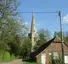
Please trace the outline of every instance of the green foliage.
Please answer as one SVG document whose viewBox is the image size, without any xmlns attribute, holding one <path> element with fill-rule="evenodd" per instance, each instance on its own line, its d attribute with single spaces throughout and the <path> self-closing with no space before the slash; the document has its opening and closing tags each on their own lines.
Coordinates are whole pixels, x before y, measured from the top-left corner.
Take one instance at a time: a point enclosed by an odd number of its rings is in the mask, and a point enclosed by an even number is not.
<svg viewBox="0 0 68 64">
<path fill-rule="evenodd" d="M 31 33 L 29 33 L 28 36 L 31 40 Z"/>
<path fill-rule="evenodd" d="M 10 61 L 16 58 L 15 57 L 13 54 L 11 56 L 10 53 L 2 50 L 0 50 L 0 60 L 1 62 Z"/>
<path fill-rule="evenodd" d="M 23 37 L 27 31 L 27 28 L 22 21 L 22 20 L 17 19 L 17 18 L 18 13 L 13 11 L 16 11 L 18 6 L 19 6 L 20 3 L 18 1 L 20 0 L 2 0 L 7 2 L 4 3 L 2 4 L 1 5 L 2 1 L 0 1 L 0 6 L 1 4 L 0 9 L 3 13 L 3 15 L 1 19 L 0 20 L 0 52 L 2 50 L 7 52 L 3 53 L 3 56 L 1 53 L 1 57 L 4 57 L 3 59 L 1 58 L 0 59 L 4 60 L 8 60 L 12 59 L 16 56 L 22 55 L 24 57 L 25 55 L 25 58 L 27 54 L 27 57 L 30 53 L 31 49 L 31 42 L 29 38 L 25 38 L 22 43 L 21 41 Z"/>
<path fill-rule="evenodd" d="M 57 35 L 61 38 L 61 32 L 56 32 L 55 31 L 54 36 Z"/>
<path fill-rule="evenodd" d="M 38 49 L 40 46 L 47 42 L 50 38 L 50 34 L 48 30 L 40 29 L 38 32 L 39 35 L 37 36 L 39 37 L 37 41 L 35 47 L 34 45 L 34 50 Z"/>
<path fill-rule="evenodd" d="M 0 36 L 0 49 L 6 50 L 11 52 L 10 53 L 12 52 L 12 54 L 15 53 L 13 54 L 18 54 L 20 47 L 20 38 L 18 34 L 17 34 L 20 29 L 19 30 L 20 27 L 18 26 L 20 26 L 18 22 L 15 22 L 15 20 L 11 19 L 10 18 L 8 24 L 2 25 L 1 28 L 0 33 L 1 31 Z M 14 53 L 13 51 L 14 49 Z M 2 28 L 2 26 L 3 26 L 3 27 Z M 18 29 L 18 27 L 19 27 L 19 28 Z"/>
<path fill-rule="evenodd" d="M 1 50 L 6 51 L 6 52 L 4 53 L 4 55 L 1 55 L 1 57 L 4 56 L 3 60 L 5 59 L 6 60 L 6 56 L 7 56 L 7 59 L 10 58 L 10 56 L 11 56 L 12 59 L 14 57 L 14 55 L 16 55 L 16 56 L 20 54 L 21 51 L 21 42 L 20 41 L 21 36 L 20 35 L 22 35 L 22 38 L 24 35 L 20 34 L 21 32 L 24 32 L 24 29 L 26 29 L 24 24 L 21 25 L 21 23 L 20 22 L 18 22 L 17 15 L 19 14 L 17 12 L 13 12 L 16 11 L 17 7 L 19 6 L 19 3 L 18 0 L 1 0 L 0 3 L 1 6 L 0 6 L 0 9 L 3 12 L 3 15 L 2 18 L 0 19 L 0 52 Z M 2 1 L 6 3 L 1 4 L 2 3 Z M 9 51 L 7 52 L 7 51 Z M 8 52 L 10 52 L 8 53 Z M 11 53 L 9 54 L 9 53 Z M 12 54 L 10 55 L 10 54 Z M 15 54 L 13 55 L 13 54 Z M 6 1 L 6 2 L 5 2 Z M 22 29 L 23 29 L 23 30 Z M 11 55 L 12 55 L 12 56 Z M 1 58 L 0 59 L 1 59 Z"/>
<path fill-rule="evenodd" d="M 64 33 L 63 34 L 63 39 L 67 44 L 68 42 L 68 32 Z M 56 32 L 55 31 L 54 36 L 57 35 L 61 38 L 61 32 Z"/>
<path fill-rule="evenodd" d="M 55 31 L 54 36 L 57 35 L 61 38 L 61 32 L 56 32 Z M 63 38 L 64 40 L 65 36 L 63 33 Z"/>
<path fill-rule="evenodd" d="M 49 30 L 41 29 L 38 31 L 39 37 L 40 39 L 43 38 L 47 40 L 50 40 L 51 38 L 51 36 Z"/>
<path fill-rule="evenodd" d="M 28 59 L 31 51 L 31 42 L 30 38 L 26 37 L 23 39 L 21 50 L 20 56 L 21 55 L 23 59 Z"/>
<path fill-rule="evenodd" d="M 18 14 L 13 12 L 17 9 L 18 5 L 18 4 L 17 0 L 1 0 L 0 3 L 1 7 L 0 5 L 0 9 L 3 13 L 3 15 L 1 19 L 0 20 L 0 49 L 6 50 L 10 50 L 9 45 L 8 47 L 8 43 L 13 42 L 15 38 L 15 36 L 17 35 L 17 31 L 18 33 L 20 26 L 19 28 L 20 24 L 16 21 L 17 20 L 12 17 L 12 16 L 16 16 L 16 14 Z M 2 3 L 2 4 L 1 5 L 1 3 Z"/>
<path fill-rule="evenodd" d="M 53 55 L 51 55 L 51 59 L 50 57 L 49 61 L 50 59 L 49 64 L 62 64 L 61 56 L 59 55 L 58 59 L 53 59 Z"/>
<path fill-rule="evenodd" d="M 67 44 L 68 42 L 68 36 L 66 36 L 64 40 Z"/>
<path fill-rule="evenodd" d="M 68 45 L 68 32 L 65 32 L 65 36 L 64 40 Z"/>
</svg>

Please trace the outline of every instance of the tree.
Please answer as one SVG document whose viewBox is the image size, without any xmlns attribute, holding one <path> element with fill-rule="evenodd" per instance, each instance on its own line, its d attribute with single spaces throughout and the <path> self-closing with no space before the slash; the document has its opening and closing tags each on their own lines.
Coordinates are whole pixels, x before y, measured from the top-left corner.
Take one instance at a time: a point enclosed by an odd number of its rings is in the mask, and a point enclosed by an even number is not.
<svg viewBox="0 0 68 64">
<path fill-rule="evenodd" d="M 68 40 L 68 32 L 64 32 L 66 33 L 63 33 L 63 42 L 64 40 L 67 44 Z M 55 31 L 54 36 L 57 35 L 61 38 L 61 32 L 56 32 Z"/>
<path fill-rule="evenodd" d="M 22 41 L 22 45 L 20 54 L 23 58 L 24 59 L 30 58 L 29 57 L 31 50 L 31 41 L 29 37 L 25 37 Z"/>
<path fill-rule="evenodd" d="M 39 36 L 38 34 L 38 39 L 34 48 L 35 50 L 39 48 L 39 47 L 45 43 L 51 38 L 50 35 L 49 31 L 48 30 L 40 29 L 38 32 Z"/>
<path fill-rule="evenodd" d="M 0 51 L 3 55 L 4 57 L 5 52 L 8 51 L 12 51 L 9 45 L 7 44 L 11 43 L 9 42 L 14 43 L 13 40 L 15 40 L 15 36 L 17 35 L 18 30 L 17 26 L 16 28 L 18 22 L 16 22 L 16 18 L 15 20 L 14 16 L 17 16 L 17 12 L 13 12 L 17 9 L 18 5 L 18 4 L 17 0 L 0 0 Z M 18 24 L 18 26 L 19 26 L 19 25 Z M 4 52 L 3 53 L 3 51 L 4 51 Z"/>
<path fill-rule="evenodd" d="M 68 32 L 65 32 L 65 36 L 64 40 L 68 45 Z"/>
<path fill-rule="evenodd" d="M 59 31 L 60 32 L 56 32 L 55 31 L 54 36 L 57 35 L 61 38 L 61 32 Z M 63 39 L 65 37 L 63 32 Z"/>
<path fill-rule="evenodd" d="M 61 55 L 59 54 L 57 59 L 54 59 L 54 58 L 53 54 L 52 54 L 49 59 L 49 64 L 62 64 Z"/>
<path fill-rule="evenodd" d="M 38 32 L 40 40 L 43 37 L 44 39 L 49 40 L 51 39 L 51 36 L 49 30 L 41 29 Z M 42 36 L 42 35 L 44 35 Z"/>
<path fill-rule="evenodd" d="M 14 12 L 17 8 L 18 7 L 18 3 L 17 0 L 0 0 L 0 13 L 3 13 L 1 14 L 2 16 L 0 20 L 0 44 L 2 44 L 2 46 L 4 45 L 3 49 L 4 47 L 6 48 L 7 48 L 9 47 L 5 47 L 5 46 L 9 45 L 7 43 L 14 38 L 15 35 L 18 29 L 16 27 L 17 23 L 15 23 L 16 20 L 11 16 L 16 16 L 18 14 Z M 3 42 L 4 43 L 2 43 L 2 42 Z"/>
<path fill-rule="evenodd" d="M 6 19 L 10 16 L 16 16 L 17 14 L 18 13 L 13 11 L 17 11 L 16 10 L 19 5 L 19 4 L 18 0 L 0 0 L 0 10 L 3 14 L 2 20 L 3 19 L 8 20 Z"/>
<path fill-rule="evenodd" d="M 0 42 L 1 46 L 0 44 L 0 49 L 8 51 L 12 54 L 16 54 L 15 55 L 19 54 L 21 45 L 20 40 L 22 34 L 22 38 L 24 36 L 24 32 L 25 34 L 27 30 L 26 31 L 26 26 L 25 26 L 23 21 L 21 24 L 21 20 L 17 19 L 17 17 L 18 13 L 13 11 L 17 11 L 16 10 L 19 5 L 19 4 L 18 0 L 0 0 L 0 10 L 3 14 L 3 15 L 0 20 Z M 18 23 L 18 21 L 19 21 L 19 22 Z"/>
<path fill-rule="evenodd" d="M 20 52 L 21 46 L 19 45 L 21 45 L 19 36 L 17 35 L 16 35 L 13 40 L 14 41 L 10 41 L 8 44 L 9 48 L 10 48 L 9 52 L 11 53 L 9 54 L 14 54 L 16 56 L 20 54 Z"/>
<path fill-rule="evenodd" d="M 27 54 L 28 56 L 31 50 L 31 42 L 29 38 L 23 38 L 26 36 L 23 36 L 27 33 L 28 29 L 26 25 L 25 27 L 25 24 L 23 20 L 17 18 L 18 13 L 16 12 L 15 12 L 19 4 L 18 0 L 0 0 L 0 6 L 1 4 L 0 9 L 3 14 L 3 15 L 0 20 L 0 50 L 1 48 L 0 52 L 2 50 L 8 51 L 11 55 L 12 54 L 16 55 L 14 56 L 21 55 L 24 57 L 25 55 L 25 58 Z M 4 3 L 2 5 L 2 2 L 6 2 Z M 23 39 L 23 42 L 20 41 Z"/>
</svg>

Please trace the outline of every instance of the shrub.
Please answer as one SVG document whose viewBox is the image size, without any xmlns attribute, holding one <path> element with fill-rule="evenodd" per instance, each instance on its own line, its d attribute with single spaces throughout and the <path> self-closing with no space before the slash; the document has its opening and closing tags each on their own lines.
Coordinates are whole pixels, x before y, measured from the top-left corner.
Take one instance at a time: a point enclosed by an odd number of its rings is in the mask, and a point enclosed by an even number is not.
<svg viewBox="0 0 68 64">
<path fill-rule="evenodd" d="M 61 56 L 59 55 L 58 59 L 53 59 L 53 55 L 51 55 L 51 60 L 50 58 L 49 64 L 62 64 Z"/>
<path fill-rule="evenodd" d="M 9 52 L 5 51 L 0 51 L 0 60 L 1 62 L 10 61 L 16 58 L 15 57 L 13 54 L 11 56 Z"/>
</svg>

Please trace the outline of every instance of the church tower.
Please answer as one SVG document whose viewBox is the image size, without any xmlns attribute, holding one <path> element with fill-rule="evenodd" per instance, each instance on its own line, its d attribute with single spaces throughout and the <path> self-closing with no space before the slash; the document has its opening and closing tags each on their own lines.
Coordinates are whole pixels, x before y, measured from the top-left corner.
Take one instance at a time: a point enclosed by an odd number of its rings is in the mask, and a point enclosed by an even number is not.
<svg viewBox="0 0 68 64">
<path fill-rule="evenodd" d="M 34 11 L 32 14 L 32 18 L 31 29 L 31 41 L 32 45 L 31 52 L 35 51 L 33 49 L 36 43 L 36 39 L 37 35 L 36 30 L 35 22 Z"/>
</svg>

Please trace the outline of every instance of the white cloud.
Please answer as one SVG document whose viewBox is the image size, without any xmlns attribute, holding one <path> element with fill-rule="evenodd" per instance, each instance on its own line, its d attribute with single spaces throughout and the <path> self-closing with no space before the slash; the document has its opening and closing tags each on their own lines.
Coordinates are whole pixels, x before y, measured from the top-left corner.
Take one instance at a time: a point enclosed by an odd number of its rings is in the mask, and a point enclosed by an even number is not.
<svg viewBox="0 0 68 64">
<path fill-rule="evenodd" d="M 63 17 L 63 24 L 67 24 L 68 22 L 68 13 L 67 15 Z"/>
</svg>

